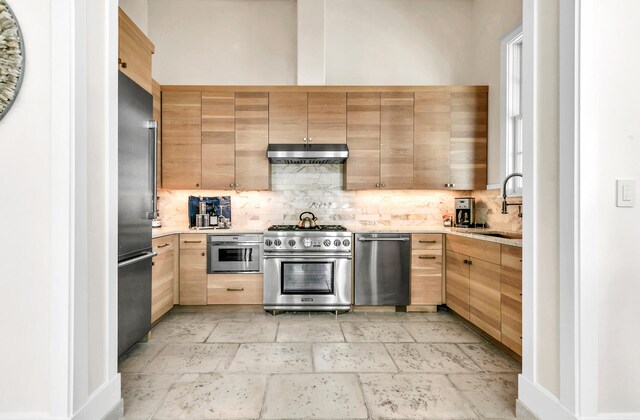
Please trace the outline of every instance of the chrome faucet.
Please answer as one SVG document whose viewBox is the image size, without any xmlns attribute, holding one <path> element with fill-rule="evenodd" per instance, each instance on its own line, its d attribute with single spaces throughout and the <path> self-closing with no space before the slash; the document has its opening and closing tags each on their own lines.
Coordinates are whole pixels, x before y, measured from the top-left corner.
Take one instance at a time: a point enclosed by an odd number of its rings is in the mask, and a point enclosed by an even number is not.
<svg viewBox="0 0 640 420">
<path fill-rule="evenodd" d="M 506 177 L 503 183 L 503 195 L 502 210 L 502 214 L 508 214 L 508 206 L 513 205 L 517 205 L 519 210 L 518 211 L 518 216 L 522 218 L 522 203 L 507 203 L 507 189 L 506 191 L 507 182 L 512 178 L 518 176 L 522 178 L 523 177 L 522 173 L 512 173 Z"/>
</svg>

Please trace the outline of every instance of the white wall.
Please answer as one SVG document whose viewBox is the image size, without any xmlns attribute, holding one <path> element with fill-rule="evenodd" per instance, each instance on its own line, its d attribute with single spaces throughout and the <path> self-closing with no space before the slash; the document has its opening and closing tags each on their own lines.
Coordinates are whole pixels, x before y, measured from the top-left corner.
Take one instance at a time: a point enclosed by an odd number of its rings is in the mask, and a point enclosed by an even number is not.
<svg viewBox="0 0 640 420">
<path fill-rule="evenodd" d="M 0 413 L 23 412 L 46 412 L 49 406 L 48 341 L 49 336 L 50 244 L 48 203 L 51 199 L 49 182 L 51 137 L 49 129 L 50 117 L 50 1 L 46 0 L 10 1 L 13 10 L 20 23 L 26 46 L 26 72 L 20 93 L 10 112 L 0 122 L 0 190 L 3 198 L 0 207 L 0 231 L 4 237 L 0 244 L 0 295 L 4 299 L 0 309 L 0 333 L 3 343 L 0 347 Z"/>
<path fill-rule="evenodd" d="M 640 416 L 640 335 L 639 320 L 640 273 L 638 262 L 640 255 L 640 224 L 636 223 L 640 215 L 640 202 L 633 208 L 616 208 L 616 186 L 617 178 L 632 178 L 640 182 L 640 121 L 638 117 L 640 113 L 640 80 L 640 57 L 629 50 L 630 42 L 640 39 L 640 27 L 636 24 L 640 12 L 640 2 L 633 0 L 615 0 L 606 2 L 583 2 L 583 11 L 588 18 L 584 20 L 582 30 L 586 37 L 582 51 L 586 75 L 582 80 L 581 104 L 583 109 L 582 148 L 582 217 L 585 222 L 600 221 L 583 230 L 584 255 L 582 260 L 587 264 L 580 281 L 597 285 L 598 301 L 598 412 L 603 413 L 634 413 Z M 609 418 L 623 418 L 621 414 Z"/>
<path fill-rule="evenodd" d="M 149 5 L 149 36 L 157 48 L 153 58 L 153 77 L 161 84 L 275 84 L 291 85 L 296 83 L 296 0 L 180 0 L 150 0 Z"/>
<path fill-rule="evenodd" d="M 122 9 L 143 32 L 148 36 L 148 0 L 119 0 L 119 5 Z"/>
</svg>

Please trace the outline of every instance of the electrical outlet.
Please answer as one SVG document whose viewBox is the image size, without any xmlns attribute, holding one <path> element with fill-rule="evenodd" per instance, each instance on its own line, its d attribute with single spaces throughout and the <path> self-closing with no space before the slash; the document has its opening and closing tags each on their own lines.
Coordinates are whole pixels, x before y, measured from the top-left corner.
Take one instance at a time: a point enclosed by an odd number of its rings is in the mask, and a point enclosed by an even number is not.
<svg viewBox="0 0 640 420">
<path fill-rule="evenodd" d="M 617 179 L 617 207 L 635 207 L 635 179 Z"/>
</svg>

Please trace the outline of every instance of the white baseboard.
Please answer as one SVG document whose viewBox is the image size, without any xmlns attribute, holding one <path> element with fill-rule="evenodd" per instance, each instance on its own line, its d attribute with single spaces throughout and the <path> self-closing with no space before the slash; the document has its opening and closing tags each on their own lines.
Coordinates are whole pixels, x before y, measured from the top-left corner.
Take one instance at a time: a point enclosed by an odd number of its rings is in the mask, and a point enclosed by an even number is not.
<svg viewBox="0 0 640 420">
<path fill-rule="evenodd" d="M 527 378 L 519 374 L 518 381 L 518 399 L 536 416 L 543 420 L 578 420 L 578 418 L 561 405 L 558 398 L 545 389 L 532 382 Z"/>
<path fill-rule="evenodd" d="M 118 405 L 121 399 L 121 375 L 118 373 L 108 382 L 104 384 L 90 396 L 86 404 L 77 411 L 72 418 L 74 420 L 92 420 L 101 419 L 112 411 L 112 409 Z"/>
</svg>

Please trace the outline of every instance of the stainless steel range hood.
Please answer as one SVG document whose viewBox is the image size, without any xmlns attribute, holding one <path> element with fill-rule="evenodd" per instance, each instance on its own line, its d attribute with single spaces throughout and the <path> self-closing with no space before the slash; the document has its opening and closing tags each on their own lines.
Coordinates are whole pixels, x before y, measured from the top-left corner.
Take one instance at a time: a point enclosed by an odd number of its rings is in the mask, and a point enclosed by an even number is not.
<svg viewBox="0 0 640 420">
<path fill-rule="evenodd" d="M 349 157 L 349 151 L 346 144 L 268 144 L 267 155 L 270 162 L 276 164 L 310 164 L 314 163 L 319 164 L 338 164 L 343 163 Z"/>
</svg>

